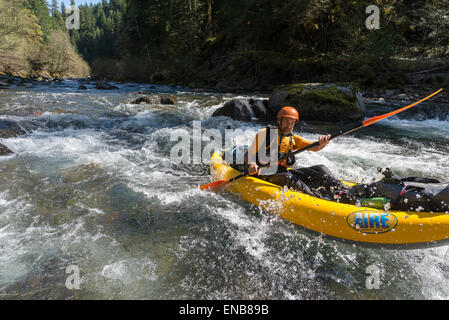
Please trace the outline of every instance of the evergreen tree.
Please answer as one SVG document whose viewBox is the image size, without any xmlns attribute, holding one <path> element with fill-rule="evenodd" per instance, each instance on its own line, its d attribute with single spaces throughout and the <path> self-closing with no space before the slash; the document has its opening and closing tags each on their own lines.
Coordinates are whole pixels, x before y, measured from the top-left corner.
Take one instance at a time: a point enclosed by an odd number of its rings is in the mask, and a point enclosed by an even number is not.
<svg viewBox="0 0 449 320">
<path fill-rule="evenodd" d="M 59 7 L 57 1 L 58 0 L 52 0 L 51 7 L 51 15 L 54 16 L 59 13 Z"/>
<path fill-rule="evenodd" d="M 61 30 L 65 28 L 65 24 L 63 18 L 63 17 L 60 12 L 57 0 L 52 0 L 51 9 L 50 9 L 52 17 L 52 21 L 53 25 L 52 30 L 59 29 Z"/>
<path fill-rule="evenodd" d="M 275 61 L 289 73 L 294 73 L 290 67 L 304 58 L 327 59 L 331 60 L 361 58 L 368 62 L 385 61 L 398 54 L 410 55 L 410 47 L 420 54 L 447 54 L 449 50 L 449 21 L 447 17 L 448 0 L 419 0 L 411 2 L 400 0 L 376 0 L 376 4 L 381 10 L 381 29 L 369 30 L 365 27 L 366 7 L 373 2 L 369 0 L 354 1 L 334 0 L 290 0 L 286 1 L 254 0 L 102 0 L 99 4 L 81 6 L 81 30 L 70 31 L 71 41 L 89 62 L 109 58 L 135 60 L 153 70 L 175 71 L 195 65 L 202 67 L 204 60 L 227 56 L 226 64 L 241 65 L 242 74 L 249 70 L 255 74 L 264 68 L 263 60 L 268 56 L 280 58 Z M 297 74 L 305 74 L 304 70 L 297 69 Z M 39 2 L 44 0 L 25 0 Z"/>
<path fill-rule="evenodd" d="M 64 1 L 62 1 L 60 6 L 61 10 L 61 16 L 64 17 L 66 16 L 66 7 Z"/>
<path fill-rule="evenodd" d="M 101 27 L 99 28 L 103 28 L 107 30 L 108 30 L 107 25 L 107 19 L 103 9 L 100 7 L 98 11 L 98 15 L 97 26 Z"/>
<path fill-rule="evenodd" d="M 53 29 L 53 23 L 51 17 L 50 17 L 48 8 L 45 0 L 27 0 L 26 7 L 32 11 L 35 14 L 39 21 L 39 25 L 40 25 L 43 31 L 44 35 L 44 39 L 48 39 L 48 37 Z"/>
</svg>

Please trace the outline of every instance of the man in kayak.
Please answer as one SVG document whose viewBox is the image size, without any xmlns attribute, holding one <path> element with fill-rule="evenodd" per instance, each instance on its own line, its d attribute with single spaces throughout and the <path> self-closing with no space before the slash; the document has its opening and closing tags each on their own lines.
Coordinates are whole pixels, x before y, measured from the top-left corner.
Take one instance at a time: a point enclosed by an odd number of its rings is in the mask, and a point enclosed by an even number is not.
<svg viewBox="0 0 449 320">
<path fill-rule="evenodd" d="M 332 200 L 340 200 L 346 202 L 351 198 L 347 193 L 347 189 L 344 184 L 334 177 L 327 167 L 323 165 L 317 165 L 310 167 L 295 169 L 289 169 L 295 162 L 295 156 L 288 154 L 313 143 L 297 135 L 292 133 L 294 127 L 299 121 L 299 115 L 297 109 L 288 106 L 281 108 L 277 116 L 277 126 L 269 126 L 259 131 L 248 149 L 248 172 L 252 175 L 257 175 L 257 177 L 277 185 L 284 186 L 315 196 Z M 321 150 L 330 143 L 330 135 L 324 135 L 319 137 L 319 145 L 308 150 L 316 152 Z M 271 163 L 269 167 L 260 168 L 258 167 L 269 162 Z M 278 162 L 277 160 L 287 155 L 287 157 Z M 275 153 L 277 149 L 277 158 Z"/>
</svg>

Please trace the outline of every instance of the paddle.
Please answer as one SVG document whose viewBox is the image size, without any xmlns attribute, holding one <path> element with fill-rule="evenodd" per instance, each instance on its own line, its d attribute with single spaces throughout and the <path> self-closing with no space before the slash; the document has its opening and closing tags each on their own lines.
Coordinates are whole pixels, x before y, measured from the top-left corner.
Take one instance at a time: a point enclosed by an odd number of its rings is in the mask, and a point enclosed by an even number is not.
<svg viewBox="0 0 449 320">
<path fill-rule="evenodd" d="M 331 135 L 330 140 L 334 139 L 359 129 L 363 127 L 366 127 L 374 123 L 399 113 L 408 109 L 428 99 L 442 91 L 444 89 L 440 89 L 424 98 L 407 106 L 388 113 L 370 118 L 362 122 L 351 128 L 344 131 L 340 131 L 337 135 Z M 200 187 L 201 190 L 208 190 L 215 191 L 236 180 L 249 175 L 247 171 L 230 179 L 217 181 L 202 185 Z M 289 154 L 291 155 L 295 155 L 299 153 L 310 149 L 315 147 L 319 145 L 318 140 L 308 146 L 300 149 Z M 259 166 L 259 168 L 266 167 L 271 163 L 268 163 L 263 165 Z M 281 160 L 287 156 L 285 156 L 278 159 Z"/>
</svg>

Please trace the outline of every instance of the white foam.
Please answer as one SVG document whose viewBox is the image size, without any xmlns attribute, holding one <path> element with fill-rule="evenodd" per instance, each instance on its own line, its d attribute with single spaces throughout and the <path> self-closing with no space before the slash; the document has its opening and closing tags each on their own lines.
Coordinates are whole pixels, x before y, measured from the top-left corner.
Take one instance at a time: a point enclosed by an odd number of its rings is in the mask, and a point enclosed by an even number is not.
<svg viewBox="0 0 449 320">
<path fill-rule="evenodd" d="M 411 120 L 388 119 L 382 121 L 378 123 L 385 126 L 398 128 L 402 129 L 406 129 L 415 131 L 418 130 L 426 132 L 433 132 L 438 133 L 445 132 L 449 133 L 449 121 L 444 121 L 433 119 L 421 120 L 423 121 Z"/>
<path fill-rule="evenodd" d="M 136 284 L 140 281 L 145 280 L 154 281 L 158 278 L 155 272 L 156 266 L 150 259 L 146 258 L 139 259 L 131 258 L 132 259 L 120 260 L 106 265 L 102 267 L 101 276 L 109 280 L 113 280 L 121 282 L 125 284 L 125 285 Z"/>
<path fill-rule="evenodd" d="M 269 249 L 265 244 L 271 225 L 268 220 L 262 220 L 252 217 L 247 214 L 245 209 L 233 203 L 226 200 L 221 200 L 221 202 L 225 201 L 225 208 L 222 207 L 213 209 L 213 214 L 222 217 L 227 223 L 231 223 L 232 227 L 229 228 L 233 237 L 235 244 L 245 248 L 246 252 L 266 266 L 271 268 L 275 265 L 268 256 L 268 251 Z"/>
<path fill-rule="evenodd" d="M 421 280 L 422 288 L 420 293 L 427 299 L 442 300 L 447 300 L 449 297 L 449 288 L 447 285 L 449 278 L 446 271 L 449 269 L 449 246 L 443 246 L 422 250 L 414 250 L 410 252 L 405 252 L 404 256 L 409 263 L 413 271 L 415 271 Z"/>
</svg>

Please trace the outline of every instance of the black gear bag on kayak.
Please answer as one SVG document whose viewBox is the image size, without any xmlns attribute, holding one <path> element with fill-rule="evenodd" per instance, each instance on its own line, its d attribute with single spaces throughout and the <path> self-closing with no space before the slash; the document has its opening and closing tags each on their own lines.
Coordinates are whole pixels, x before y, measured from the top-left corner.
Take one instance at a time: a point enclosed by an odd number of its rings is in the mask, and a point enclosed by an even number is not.
<svg viewBox="0 0 449 320">
<path fill-rule="evenodd" d="M 412 177 L 402 178 L 393 174 L 390 169 L 383 169 L 377 168 L 384 176 L 381 180 L 370 184 L 359 184 L 351 188 L 350 193 L 357 198 L 365 198 L 384 197 L 390 199 L 391 210 L 414 211 L 422 211 L 445 212 L 449 210 L 449 182 L 443 183 L 436 179 L 417 177 Z"/>
</svg>

